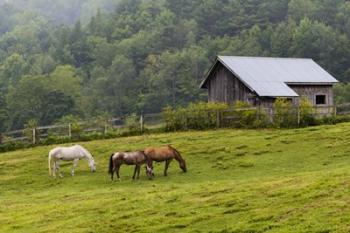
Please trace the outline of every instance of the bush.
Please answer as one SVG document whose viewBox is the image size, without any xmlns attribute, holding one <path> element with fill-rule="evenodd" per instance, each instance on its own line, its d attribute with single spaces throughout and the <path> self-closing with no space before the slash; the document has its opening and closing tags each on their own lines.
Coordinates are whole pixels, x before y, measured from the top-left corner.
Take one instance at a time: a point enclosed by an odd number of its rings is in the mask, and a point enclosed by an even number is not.
<svg viewBox="0 0 350 233">
<path fill-rule="evenodd" d="M 314 110 L 312 106 L 312 105 L 307 98 L 304 97 L 300 99 L 299 105 L 300 117 L 300 121 L 299 126 L 304 127 L 311 125 L 316 125 L 316 120 L 314 116 Z"/>
<path fill-rule="evenodd" d="M 274 112 L 273 123 L 275 127 L 280 128 L 289 128 L 296 127 L 298 123 L 297 116 L 298 118 L 297 113 L 298 114 L 291 101 L 285 98 L 277 98 L 274 104 Z"/>
<path fill-rule="evenodd" d="M 0 144 L 0 152 L 4 152 L 11 151 L 24 148 L 28 148 L 34 146 L 34 145 L 29 142 L 20 141 L 18 142 L 9 142 L 2 144 Z"/>
<path fill-rule="evenodd" d="M 254 107 L 248 103 L 240 101 L 237 101 L 234 106 L 234 113 L 233 126 L 237 128 L 260 128 L 265 127 L 269 124 L 268 122 L 268 118 L 266 112 L 256 107 Z"/>
<path fill-rule="evenodd" d="M 80 124 L 78 123 L 82 122 L 81 118 L 72 115 L 68 115 L 63 117 L 58 121 L 56 122 L 59 124 L 66 124 L 68 127 L 68 124 L 70 124 L 71 130 L 71 138 L 74 140 L 79 139 L 82 132 L 82 128 Z M 67 132 L 61 132 L 61 134 L 64 134 L 68 135 L 68 129 L 67 127 Z M 49 133 L 50 135 L 50 132 Z"/>
<path fill-rule="evenodd" d="M 217 103 L 207 103 L 202 102 L 193 104 L 191 104 L 184 108 L 181 107 L 176 109 L 172 109 L 171 107 L 167 107 L 163 110 L 162 115 L 166 125 L 164 130 L 169 131 L 184 130 L 191 129 L 202 130 L 216 127 L 218 123 L 217 121 L 219 113 L 224 110 L 229 109 L 229 107 L 227 104 Z"/>
<path fill-rule="evenodd" d="M 140 117 L 135 114 L 130 115 L 132 116 L 126 117 L 126 127 L 128 130 L 129 135 L 136 135 L 141 133 L 141 128 Z"/>
<path fill-rule="evenodd" d="M 187 107 L 174 109 L 168 107 L 163 110 L 162 115 L 166 124 L 166 131 L 186 130 L 190 129 L 201 130 L 222 127 L 247 128 L 251 128 L 266 127 L 269 123 L 267 115 L 265 112 L 253 107 L 247 103 L 238 101 L 233 107 L 222 103 L 201 103 L 191 104 Z"/>
<path fill-rule="evenodd" d="M 38 126 L 38 121 L 35 119 L 30 119 L 25 125 L 25 129 L 23 131 L 23 135 L 28 138 L 28 141 L 32 142 L 33 140 L 33 129 L 36 129 Z M 39 136 L 37 130 L 34 131 L 36 131 L 35 136 L 35 140 L 37 144 L 39 141 Z"/>
</svg>

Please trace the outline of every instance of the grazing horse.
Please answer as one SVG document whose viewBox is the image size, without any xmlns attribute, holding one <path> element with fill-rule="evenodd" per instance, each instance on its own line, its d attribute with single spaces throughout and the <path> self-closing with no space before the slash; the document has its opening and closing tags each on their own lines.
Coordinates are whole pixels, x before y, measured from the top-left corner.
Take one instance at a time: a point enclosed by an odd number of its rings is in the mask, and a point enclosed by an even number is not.
<svg viewBox="0 0 350 233">
<path fill-rule="evenodd" d="M 167 170 L 171 161 L 174 159 L 178 161 L 180 168 L 184 171 L 182 172 L 187 172 L 186 164 L 185 160 L 181 157 L 180 153 L 174 148 L 170 145 L 166 146 L 157 148 L 151 147 L 145 149 L 144 152 L 146 155 L 148 159 L 147 165 L 147 169 L 152 169 L 153 172 L 153 161 L 160 162 L 166 161 L 165 162 L 164 176 L 167 176 Z"/>
<path fill-rule="evenodd" d="M 136 151 L 134 152 L 116 152 L 114 153 L 110 156 L 109 169 L 108 173 L 111 174 L 111 180 L 113 180 L 114 173 L 115 171 L 119 180 L 120 178 L 119 171 L 120 167 L 122 164 L 131 165 L 135 165 L 134 173 L 132 179 L 135 179 L 136 172 L 137 174 L 137 179 L 139 179 L 139 177 L 141 165 L 146 163 L 147 162 L 147 158 L 143 151 Z M 151 174 L 151 170 L 149 168 L 147 171 L 147 175 Z"/>
<path fill-rule="evenodd" d="M 90 152 L 83 147 L 79 145 L 73 145 L 75 146 L 67 147 L 57 147 L 53 149 L 49 152 L 48 160 L 49 170 L 49 176 L 54 175 L 52 176 L 56 177 L 56 173 L 58 170 L 60 178 L 61 177 L 63 177 L 60 171 L 59 170 L 59 161 L 63 160 L 64 161 L 74 161 L 71 173 L 72 176 L 74 176 L 74 170 L 77 165 L 79 160 L 84 158 L 88 160 L 91 172 L 95 172 L 96 169 L 94 159 Z M 53 159 L 53 164 L 52 166 L 53 172 L 51 175 L 51 162 Z"/>
</svg>

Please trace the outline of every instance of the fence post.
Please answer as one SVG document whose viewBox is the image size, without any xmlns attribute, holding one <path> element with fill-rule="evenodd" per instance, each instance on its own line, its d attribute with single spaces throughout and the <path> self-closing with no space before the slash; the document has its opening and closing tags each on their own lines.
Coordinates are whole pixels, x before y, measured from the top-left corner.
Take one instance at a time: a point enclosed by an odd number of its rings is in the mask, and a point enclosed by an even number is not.
<svg viewBox="0 0 350 233">
<path fill-rule="evenodd" d="M 4 134 L 0 133 L 0 144 L 4 143 L 3 142 L 3 135 Z"/>
<path fill-rule="evenodd" d="M 219 128 L 220 128 L 220 110 L 217 110 L 216 115 L 216 119 L 217 117 L 216 122 L 216 127 Z"/>
<path fill-rule="evenodd" d="M 104 134 L 107 134 L 108 131 L 107 126 L 108 128 L 107 124 L 105 124 L 104 129 Z"/>
<path fill-rule="evenodd" d="M 34 127 L 32 130 L 32 143 L 35 144 L 36 144 L 36 131 Z"/>
<path fill-rule="evenodd" d="M 71 123 L 69 123 L 68 126 L 68 136 L 71 140 L 72 135 L 71 132 Z"/>
<path fill-rule="evenodd" d="M 143 120 L 143 115 L 141 112 L 140 119 L 140 125 L 141 133 L 143 133 L 143 123 L 144 125 Z"/>
<path fill-rule="evenodd" d="M 268 108 L 269 116 L 269 117 L 271 124 L 274 124 L 275 118 L 274 120 L 276 113 L 275 112 L 275 108 L 274 107 L 270 107 Z"/>
<path fill-rule="evenodd" d="M 297 124 L 299 128 L 300 124 L 300 119 L 301 121 L 300 117 L 301 119 L 300 112 L 300 108 L 298 105 L 297 110 Z"/>
</svg>

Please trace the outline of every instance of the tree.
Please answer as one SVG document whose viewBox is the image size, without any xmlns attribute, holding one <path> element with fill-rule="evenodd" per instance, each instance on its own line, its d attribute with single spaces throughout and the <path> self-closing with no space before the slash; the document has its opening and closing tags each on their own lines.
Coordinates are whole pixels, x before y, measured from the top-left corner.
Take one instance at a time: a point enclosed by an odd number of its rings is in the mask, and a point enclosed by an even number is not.
<svg viewBox="0 0 350 233">
<path fill-rule="evenodd" d="M 311 0 L 291 0 L 288 5 L 289 11 L 288 10 L 289 17 L 297 22 L 298 22 L 305 18 L 313 18 L 316 12 L 316 4 Z"/>
<path fill-rule="evenodd" d="M 65 66 L 57 66 L 55 70 L 51 73 L 50 74 L 48 78 L 49 83 L 48 86 L 51 90 L 55 90 L 59 91 L 63 93 L 67 96 L 71 96 L 75 98 L 75 99 L 79 99 L 82 95 L 82 91 L 81 87 L 82 79 L 76 73 L 76 71 L 74 67 L 67 65 Z"/>
<path fill-rule="evenodd" d="M 40 124 L 45 124 L 43 125 L 51 124 L 57 120 L 69 114 L 74 113 L 73 109 L 75 104 L 73 97 L 65 95 L 63 92 L 59 91 L 51 91 L 46 94 L 42 104 L 42 105 L 46 107 L 42 109 L 42 113 L 40 115 Z"/>
<path fill-rule="evenodd" d="M 28 72 L 28 67 L 22 55 L 15 53 L 8 57 L 7 57 L 3 64 L 0 68 L 0 78 L 2 82 L 0 82 L 2 87 L 5 87 L 11 84 L 15 84 L 18 82 L 22 75 L 26 74 L 27 70 Z"/>
<path fill-rule="evenodd" d="M 10 119 L 9 118 L 11 128 L 22 128 L 29 120 L 34 119 L 40 124 L 50 124 L 63 116 L 74 112 L 74 105 L 75 103 L 73 98 L 60 91 L 51 89 L 50 80 L 44 76 L 24 76 L 19 82 L 17 86 L 13 88 L 11 88 L 6 96 L 6 100 L 8 107 Z"/>
<path fill-rule="evenodd" d="M 8 127 L 7 123 L 8 117 L 7 111 L 6 104 L 4 96 L 3 97 L 0 93 L 0 132 L 6 131 L 4 130 Z"/>
</svg>

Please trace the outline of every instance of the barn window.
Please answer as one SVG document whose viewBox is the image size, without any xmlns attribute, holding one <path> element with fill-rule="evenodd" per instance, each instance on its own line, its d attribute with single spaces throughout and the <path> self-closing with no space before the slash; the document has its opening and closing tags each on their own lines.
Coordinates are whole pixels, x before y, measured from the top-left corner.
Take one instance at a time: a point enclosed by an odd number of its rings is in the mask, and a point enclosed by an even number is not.
<svg viewBox="0 0 350 233">
<path fill-rule="evenodd" d="M 316 95 L 316 105 L 319 105 L 326 104 L 326 95 Z"/>
</svg>

